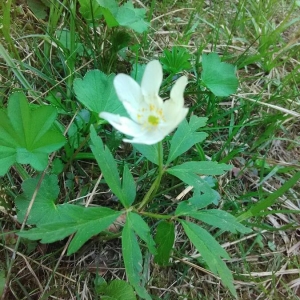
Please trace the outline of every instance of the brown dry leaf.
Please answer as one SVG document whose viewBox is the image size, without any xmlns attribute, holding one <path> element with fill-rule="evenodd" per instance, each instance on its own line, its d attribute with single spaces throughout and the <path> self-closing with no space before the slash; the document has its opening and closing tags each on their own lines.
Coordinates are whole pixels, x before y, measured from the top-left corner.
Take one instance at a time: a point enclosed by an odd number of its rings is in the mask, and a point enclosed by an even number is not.
<svg viewBox="0 0 300 300">
<path fill-rule="evenodd" d="M 125 224 L 126 218 L 126 214 L 123 214 L 117 218 L 108 228 L 107 230 L 110 232 L 115 233 L 119 232 L 121 226 Z"/>
</svg>

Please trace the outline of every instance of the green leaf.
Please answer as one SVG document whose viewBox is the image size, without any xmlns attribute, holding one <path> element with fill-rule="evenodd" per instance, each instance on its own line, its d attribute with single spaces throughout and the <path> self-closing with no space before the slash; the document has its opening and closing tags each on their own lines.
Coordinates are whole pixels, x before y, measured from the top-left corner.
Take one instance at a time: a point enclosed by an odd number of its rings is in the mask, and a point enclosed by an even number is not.
<svg viewBox="0 0 300 300">
<path fill-rule="evenodd" d="M 39 188 L 36 197 L 35 201 L 30 212 L 29 216 L 27 220 L 27 224 L 34 224 L 38 225 L 42 224 L 49 223 L 54 220 L 59 221 L 68 221 L 65 219 L 61 218 L 60 206 L 57 207 L 55 203 L 58 196 L 59 192 L 58 180 L 56 175 L 52 174 L 53 175 L 46 175 Z M 39 178 L 31 178 L 26 180 L 22 184 L 23 194 L 16 197 L 15 202 L 18 209 L 17 217 L 19 222 L 23 222 L 28 207 L 30 202 L 39 182 Z"/>
<path fill-rule="evenodd" d="M 146 10 L 142 8 L 136 8 L 135 9 L 131 1 L 129 1 L 118 8 L 116 1 L 110 0 L 97 0 L 101 7 L 102 7 L 102 11 L 108 26 L 112 27 L 120 25 L 126 27 L 130 28 L 134 30 L 139 33 L 146 31 L 149 25 L 144 19 L 145 19 Z"/>
<path fill-rule="evenodd" d="M 126 203 L 127 207 L 128 207 L 134 202 L 136 195 L 136 185 L 133 177 L 129 170 L 128 166 L 125 164 L 123 172 L 122 189 L 123 198 Z"/>
<path fill-rule="evenodd" d="M 103 277 L 96 275 L 95 279 L 94 280 L 95 289 L 97 294 L 100 294 L 105 291 L 106 286 L 107 288 L 107 283 Z"/>
<path fill-rule="evenodd" d="M 232 165 L 220 164 L 214 161 L 193 161 L 189 162 L 186 162 L 180 165 L 169 168 L 167 171 L 169 173 L 176 176 L 180 173 L 192 173 L 204 175 L 219 175 L 224 174 L 226 170 L 227 171 L 232 169 Z"/>
<path fill-rule="evenodd" d="M 77 42 L 79 39 L 77 35 L 75 35 L 75 44 L 73 47 L 72 42 L 72 32 L 66 29 L 61 29 L 63 30 L 56 30 L 56 35 L 61 47 L 70 51 L 72 51 L 81 55 L 84 53 L 84 48 L 82 44 L 82 43 Z M 73 54 L 72 52 L 71 56 Z"/>
<path fill-rule="evenodd" d="M 237 296 L 235 288 L 233 284 L 233 277 L 231 272 L 227 266 L 221 258 L 229 259 L 229 255 L 227 253 L 213 237 L 205 230 L 199 226 L 193 223 L 182 220 L 180 221 L 188 237 L 197 249 L 212 272 L 220 276 L 221 279 L 225 286 L 229 288 L 230 292 L 236 297 Z"/>
<path fill-rule="evenodd" d="M 120 25 L 123 26 L 130 28 L 134 30 L 139 33 L 143 33 L 144 32 L 148 29 L 149 23 L 144 20 L 145 19 L 146 11 L 144 8 L 134 8 L 132 1 L 129 1 L 123 5 L 119 8 L 118 13 L 116 18 Z"/>
<path fill-rule="evenodd" d="M 171 51 L 167 49 L 166 48 L 163 52 L 163 56 L 164 55 L 160 60 L 162 62 L 163 68 L 164 69 L 172 74 L 175 74 L 181 72 L 185 70 L 190 70 L 191 68 L 191 63 L 188 61 L 191 59 L 191 55 L 185 48 L 181 47 L 174 46 Z"/>
<path fill-rule="evenodd" d="M 136 297 L 133 289 L 131 285 L 129 285 L 126 281 L 120 280 L 113 280 L 104 290 L 103 292 L 104 296 L 107 296 L 117 300 L 136 300 Z M 102 295 L 101 299 L 104 299 Z"/>
<path fill-rule="evenodd" d="M 175 227 L 173 222 L 163 221 L 158 224 L 156 234 L 154 239 L 158 246 L 157 249 L 157 254 L 154 258 L 154 262 L 157 263 L 162 266 L 166 266 L 169 264 L 169 260 L 172 248 L 174 243 L 175 237 Z"/>
<path fill-rule="evenodd" d="M 120 200 L 124 207 L 128 208 L 132 204 L 135 199 L 135 185 L 134 180 L 127 167 L 124 168 L 123 180 L 123 184 L 121 186 L 121 181 L 119 175 L 117 165 L 108 147 L 103 145 L 101 138 L 97 136 L 97 134 L 93 126 L 90 126 L 90 132 L 91 142 L 90 146 L 96 160 L 103 174 L 107 184 L 108 184 L 112 191 Z"/>
<path fill-rule="evenodd" d="M 27 3 L 30 9 L 36 17 L 36 18 L 41 19 L 45 19 L 47 17 L 47 13 L 46 11 L 48 8 L 43 1 L 39 0 L 27 0 Z"/>
<path fill-rule="evenodd" d="M 141 83 L 144 72 L 146 68 L 146 64 L 134 64 L 132 70 L 130 74 L 131 77 L 135 79 L 135 81 L 139 83 L 140 85 Z"/>
<path fill-rule="evenodd" d="M 135 213 L 131 212 L 129 212 L 127 216 L 127 221 L 130 226 L 135 232 L 147 245 L 150 252 L 154 255 L 157 253 L 155 246 L 155 243 L 151 235 L 149 226 L 148 225 L 143 219 L 141 216 Z"/>
<path fill-rule="evenodd" d="M 162 148 L 160 148 L 158 143 L 157 143 L 153 145 L 135 144 L 132 144 L 134 145 L 132 146 L 145 156 L 148 160 L 157 165 L 159 164 L 159 158 L 158 154 L 159 148 L 162 156 Z"/>
<path fill-rule="evenodd" d="M 142 254 L 136 237 L 134 231 L 130 226 L 130 222 L 126 222 L 122 232 L 122 251 L 127 277 L 131 285 L 133 286 L 140 297 L 147 300 L 151 300 L 151 298 L 142 284 L 142 280 L 141 276 L 142 272 Z"/>
<path fill-rule="evenodd" d="M 118 5 L 116 1 L 112 0 L 97 0 L 101 7 L 101 10 L 104 16 L 106 22 L 109 27 L 114 27 L 119 25 L 118 20 L 117 22 L 116 18 L 118 11 Z"/>
<path fill-rule="evenodd" d="M 57 116 L 57 110 L 50 106 L 36 106 L 33 108 L 30 107 L 24 94 L 20 92 L 12 94 L 9 99 L 7 111 L 0 110 L 0 176 L 2 176 L 7 172 L 11 165 L 17 162 L 21 164 L 29 164 L 38 171 L 42 171 L 47 167 L 49 153 L 57 150 L 65 144 L 65 139 L 62 134 L 53 124 Z"/>
<path fill-rule="evenodd" d="M 71 242 L 69 246 L 67 254 L 70 255 L 74 253 L 87 241 L 93 236 L 107 229 L 123 212 L 115 211 L 109 208 L 103 207 L 81 207 L 73 205 L 68 207 L 69 211 L 68 213 L 73 212 L 69 209 L 71 208 L 73 209 L 79 207 L 73 214 L 73 218 L 76 219 L 76 223 L 74 227 L 76 231 L 76 233 Z M 67 223 L 65 226 L 67 229 L 72 226 Z"/>
<path fill-rule="evenodd" d="M 202 132 L 195 132 L 200 127 L 202 127 L 206 124 L 207 118 L 203 118 L 193 115 L 191 118 L 189 123 L 185 120 L 181 123 L 172 138 L 170 143 L 171 145 L 168 158 L 167 163 L 168 164 L 185 152 L 191 148 L 195 144 L 203 141 L 207 136 L 207 134 Z"/>
<path fill-rule="evenodd" d="M 87 241 L 93 236 L 103 231 L 111 225 L 122 212 L 117 212 L 105 207 L 86 207 L 68 204 L 64 204 L 56 206 L 60 211 L 60 217 L 63 221 L 58 221 L 57 219 L 53 219 L 50 223 L 40 225 L 36 228 L 26 231 L 22 231 L 18 233 L 19 236 L 34 240 L 41 239 L 41 243 L 49 243 L 63 239 L 71 234 L 76 233 L 73 238 L 68 248 L 67 256 L 74 253 Z"/>
<path fill-rule="evenodd" d="M 46 175 L 40 186 L 28 218 L 27 224 L 34 224 L 38 227 L 27 231 L 22 231 L 18 235 L 34 240 L 40 239 L 44 243 L 50 243 L 64 238 L 71 234 L 76 233 L 68 248 L 68 254 L 76 252 L 88 239 L 109 227 L 122 212 L 115 211 L 105 207 L 86 207 L 70 204 L 55 205 L 55 200 L 59 193 L 59 189 L 56 175 Z M 29 204 L 36 189 L 39 179 L 37 178 L 32 178 L 25 181 L 22 185 L 24 193 L 17 197 L 15 201 L 18 209 L 18 220 L 22 222 L 28 208 Z"/>
<path fill-rule="evenodd" d="M 107 76 L 102 72 L 98 70 L 92 70 L 87 72 L 83 79 L 78 79 L 74 80 L 73 86 L 77 99 L 86 107 L 90 110 L 98 114 L 103 111 L 119 114 L 126 115 L 125 109 L 122 104 L 119 100 L 116 94 L 113 84 L 114 74 Z"/>
<path fill-rule="evenodd" d="M 300 172 L 297 172 L 295 175 L 286 182 L 280 188 L 274 192 L 273 192 L 266 198 L 251 206 L 251 208 L 237 218 L 239 220 L 237 221 L 242 221 L 257 215 L 263 210 L 264 210 L 273 205 L 278 199 L 281 196 L 298 182 L 299 182 L 300 178 Z"/>
<path fill-rule="evenodd" d="M 212 182 L 211 177 L 205 177 L 203 178 L 197 174 L 189 170 L 185 171 L 181 169 L 177 169 L 174 167 L 166 170 L 168 173 L 178 178 L 188 185 L 193 186 L 194 190 L 193 197 L 186 201 L 179 203 L 179 204 L 176 210 L 176 214 L 185 214 L 191 210 L 196 210 L 205 207 L 210 204 L 213 203 L 217 204 L 219 199 L 219 195 L 216 191 L 211 188 L 214 187 L 214 183 Z"/>
<path fill-rule="evenodd" d="M 202 80 L 204 84 L 214 95 L 222 97 L 226 97 L 236 92 L 238 85 L 238 80 L 235 73 L 235 66 L 227 63 L 221 62 L 220 58 L 217 53 L 212 53 L 208 54 L 203 54 L 202 59 L 202 64 L 203 68 L 202 75 Z"/>
<path fill-rule="evenodd" d="M 194 196 L 189 199 L 185 201 L 181 201 L 178 205 L 176 209 L 175 214 L 177 216 L 181 216 L 185 215 L 187 216 L 196 211 L 209 205 L 213 203 L 217 203 L 219 196 L 219 194 L 211 188 L 204 185 L 201 189 L 201 193 L 194 192 Z"/>
<path fill-rule="evenodd" d="M 209 209 L 211 210 L 193 211 L 192 211 L 188 214 L 187 215 L 191 217 L 204 222 L 208 224 L 219 228 L 223 230 L 232 232 L 233 233 L 241 232 L 242 233 L 249 233 L 252 231 L 251 229 L 246 227 L 237 221 L 237 219 L 232 215 L 224 211 L 216 209 Z"/>
<path fill-rule="evenodd" d="M 128 47 L 130 43 L 131 37 L 131 36 L 127 31 L 123 30 L 117 30 L 119 31 L 115 31 L 110 38 L 111 46 L 111 50 L 113 53 L 117 53 L 121 50 Z"/>
<path fill-rule="evenodd" d="M 84 18 L 88 21 L 98 20 L 102 17 L 102 13 L 100 5 L 98 4 L 96 0 L 79 0 L 80 6 L 79 11 L 83 17 Z"/>
<path fill-rule="evenodd" d="M 122 192 L 121 183 L 118 171 L 117 165 L 110 151 L 107 146 L 104 146 L 102 141 L 100 137 L 98 137 L 96 131 L 92 125 L 90 128 L 90 134 L 91 142 L 90 147 L 101 170 L 102 174 L 103 174 L 107 184 L 108 184 L 114 194 L 122 201 Z M 125 206 L 125 203 L 121 203 Z"/>
</svg>

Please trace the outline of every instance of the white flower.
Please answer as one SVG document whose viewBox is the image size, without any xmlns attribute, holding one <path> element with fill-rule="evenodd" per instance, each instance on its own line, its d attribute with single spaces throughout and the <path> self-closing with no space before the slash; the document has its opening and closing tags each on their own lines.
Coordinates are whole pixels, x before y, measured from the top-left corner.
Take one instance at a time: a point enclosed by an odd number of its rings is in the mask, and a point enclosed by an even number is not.
<svg viewBox="0 0 300 300">
<path fill-rule="evenodd" d="M 187 78 L 183 76 L 177 80 L 170 93 L 170 99 L 164 101 L 158 95 L 160 86 L 162 82 L 163 76 L 162 68 L 158 60 L 154 60 L 147 64 L 142 80 L 141 86 L 129 76 L 124 74 L 118 74 L 114 80 L 114 84 L 118 97 L 123 104 L 131 119 L 107 112 L 101 112 L 100 117 L 108 121 L 114 127 L 121 132 L 125 134 L 133 137 L 133 139 L 123 139 L 127 142 L 152 145 L 164 139 L 164 137 L 174 130 L 187 115 L 188 109 L 184 107 L 184 102 L 183 93 L 187 83 Z"/>
</svg>

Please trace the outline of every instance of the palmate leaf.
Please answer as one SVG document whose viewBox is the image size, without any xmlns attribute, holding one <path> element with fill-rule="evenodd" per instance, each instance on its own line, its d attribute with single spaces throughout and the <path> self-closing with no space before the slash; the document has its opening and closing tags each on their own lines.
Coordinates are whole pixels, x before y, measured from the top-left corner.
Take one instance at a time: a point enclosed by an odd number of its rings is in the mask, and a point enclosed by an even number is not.
<svg viewBox="0 0 300 300">
<path fill-rule="evenodd" d="M 15 162 L 22 164 L 29 164 L 38 171 L 44 170 L 47 165 L 49 153 L 57 150 L 65 144 L 65 139 L 63 135 L 53 124 L 57 116 L 57 112 L 55 108 L 50 106 L 46 106 L 30 107 L 25 95 L 21 92 L 15 92 L 9 98 L 7 111 L 1 110 L 0 113 L 0 176 L 3 176 Z"/>
<path fill-rule="evenodd" d="M 88 239 L 109 227 L 122 212 L 115 211 L 105 207 L 86 207 L 70 204 L 55 205 L 55 200 L 58 195 L 59 189 L 57 182 L 57 178 L 55 175 L 45 176 L 41 185 L 32 208 L 29 215 L 28 224 L 35 224 L 37 227 L 27 231 L 18 232 L 18 235 L 29 239 L 36 240 L 41 239 L 41 243 L 51 243 L 62 239 L 74 233 L 74 237 L 69 246 L 68 251 L 68 255 L 77 251 Z M 22 185 L 24 194 L 16 198 L 16 203 L 18 210 L 18 220 L 22 222 L 30 201 L 38 183 L 38 178 L 32 178 L 25 181 Z"/>
<path fill-rule="evenodd" d="M 238 80 L 235 73 L 235 68 L 233 65 L 223 62 L 221 62 L 220 58 L 217 53 L 212 53 L 208 54 L 203 54 L 202 59 L 202 64 L 203 68 L 202 75 L 202 81 L 207 88 L 211 90 L 214 95 L 222 97 L 226 97 L 236 92 L 238 85 Z"/>
<path fill-rule="evenodd" d="M 112 27 L 117 26 L 122 26 L 130 28 L 134 30 L 139 33 L 146 31 L 149 25 L 145 20 L 146 9 L 140 8 L 134 8 L 132 1 L 129 1 L 119 7 L 116 1 L 112 0 L 96 0 L 100 5 L 102 9 L 102 12 L 108 25 L 108 26 Z"/>
<path fill-rule="evenodd" d="M 163 69 L 172 74 L 174 74 L 184 71 L 182 70 L 187 70 L 191 69 L 191 63 L 188 61 L 191 59 L 191 55 L 186 49 L 182 47 L 178 47 L 174 46 L 173 48 L 172 46 L 172 51 L 165 49 L 163 52 L 164 56 L 160 59 L 163 65 Z"/>
<path fill-rule="evenodd" d="M 75 79 L 73 85 L 76 97 L 83 105 L 91 111 L 98 114 L 103 111 L 117 114 L 126 115 L 125 110 L 121 102 L 118 98 L 113 85 L 114 74 L 107 76 L 102 72 L 98 70 L 92 70 L 87 72 L 83 79 Z"/>
<path fill-rule="evenodd" d="M 235 288 L 233 284 L 233 277 L 231 272 L 226 265 L 222 259 L 223 258 L 229 259 L 229 255 L 227 253 L 213 237 L 205 230 L 199 226 L 193 223 L 184 220 L 180 220 L 180 221 L 188 237 L 197 249 L 212 272 L 220 276 L 221 279 L 225 286 L 229 288 L 230 292 L 236 297 L 237 296 Z"/>
</svg>

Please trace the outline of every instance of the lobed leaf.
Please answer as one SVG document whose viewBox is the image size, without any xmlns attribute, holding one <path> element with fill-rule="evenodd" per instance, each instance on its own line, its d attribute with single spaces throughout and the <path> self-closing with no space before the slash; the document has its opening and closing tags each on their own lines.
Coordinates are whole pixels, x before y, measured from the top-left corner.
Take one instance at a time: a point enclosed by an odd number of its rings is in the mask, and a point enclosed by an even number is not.
<svg viewBox="0 0 300 300">
<path fill-rule="evenodd" d="M 237 296 L 235 288 L 233 284 L 233 277 L 231 272 L 227 266 L 221 258 L 229 259 L 229 255 L 227 253 L 213 237 L 205 230 L 199 226 L 193 223 L 182 220 L 180 221 L 188 237 L 197 249 L 212 272 L 220 276 L 221 279 L 225 286 L 227 286 L 231 292 L 235 297 Z"/>
<path fill-rule="evenodd" d="M 143 8 L 134 8 L 131 0 L 122 5 L 118 7 L 117 2 L 113 0 L 96 0 L 100 5 L 102 9 L 103 14 L 108 25 L 108 26 L 112 27 L 121 25 L 132 29 L 139 33 L 142 33 L 148 29 L 149 23 L 145 21 L 146 10 Z"/>
<path fill-rule="evenodd" d="M 30 107 L 25 95 L 21 92 L 15 92 L 9 98 L 7 111 L 1 110 L 0 113 L 0 176 L 3 176 L 15 162 L 22 164 L 29 164 L 38 171 L 42 171 L 47 167 L 49 153 L 57 150 L 65 144 L 65 139 L 62 134 L 53 124 L 57 116 L 57 112 L 55 108 L 51 106 L 42 106 Z"/>
<path fill-rule="evenodd" d="M 202 142 L 207 136 L 207 134 L 203 132 L 197 132 L 198 128 L 203 126 L 206 124 L 207 118 L 203 118 L 199 117 L 193 115 L 191 118 L 189 123 L 185 120 L 181 122 L 178 128 L 172 138 L 170 143 L 171 145 L 168 158 L 166 163 L 168 164 L 174 160 L 179 156 L 188 150 L 197 143 Z"/>
<path fill-rule="evenodd" d="M 113 81 L 115 76 L 114 74 L 107 76 L 102 72 L 98 70 L 92 70 L 87 72 L 83 79 L 75 79 L 73 85 L 74 90 L 76 97 L 85 107 L 94 112 L 98 114 L 103 111 L 118 114 L 126 115 L 125 110 L 121 102 L 118 98 L 113 85 Z"/>
<path fill-rule="evenodd" d="M 217 203 L 219 199 L 219 194 L 214 190 L 210 188 L 206 187 L 205 186 L 205 191 L 203 194 L 203 187 L 202 189 L 202 193 L 200 193 L 194 192 L 194 196 L 189 199 L 185 201 L 181 201 L 178 205 L 176 209 L 175 214 L 177 216 L 188 216 L 192 213 L 213 203 Z"/>
<path fill-rule="evenodd" d="M 80 6 L 79 11 L 84 18 L 89 21 L 97 20 L 101 18 L 102 17 L 102 13 L 100 5 L 98 4 L 96 0 L 79 0 Z"/>
<path fill-rule="evenodd" d="M 155 255 L 157 252 L 155 247 L 155 243 L 151 235 L 149 226 L 148 225 L 143 219 L 141 216 L 135 213 L 131 212 L 129 212 L 127 216 L 127 221 L 128 223 L 135 232 L 147 245 L 150 252 L 151 253 Z"/>
<path fill-rule="evenodd" d="M 21 231 L 18 235 L 34 240 L 40 239 L 44 243 L 49 243 L 63 239 L 71 234 L 76 233 L 68 248 L 68 255 L 76 252 L 88 239 L 109 227 L 122 213 L 105 207 L 86 207 L 70 204 L 64 204 L 56 205 L 55 201 L 59 193 L 59 189 L 56 175 L 46 175 L 39 188 L 27 221 L 28 224 L 35 224 L 37 227 L 27 231 Z M 18 210 L 18 220 L 22 223 L 30 202 L 38 184 L 39 178 L 31 178 L 23 182 L 22 186 L 24 193 L 16 198 L 16 203 Z"/>
<path fill-rule="evenodd" d="M 183 174 L 190 173 L 205 175 L 221 175 L 225 173 L 225 171 L 231 170 L 232 166 L 224 164 L 220 164 L 214 161 L 192 161 L 190 162 L 186 162 L 180 165 L 169 168 L 167 171 L 169 173 L 176 176 L 179 174 Z"/>
<path fill-rule="evenodd" d="M 152 145 L 137 144 L 133 144 L 133 147 L 136 149 L 145 156 L 148 160 L 157 165 L 159 164 L 159 158 L 158 154 L 159 148 L 162 156 L 162 150 L 159 146 L 157 142 L 156 144 Z"/>
<path fill-rule="evenodd" d="M 27 224 L 32 224 L 39 225 L 49 223 L 54 220 L 58 221 L 67 221 L 72 219 L 61 218 L 60 206 L 57 207 L 55 203 L 59 193 L 58 180 L 56 175 L 52 174 L 53 175 L 47 175 L 42 182 L 38 190 L 35 201 L 30 212 L 29 216 L 27 220 Z M 23 194 L 16 197 L 15 202 L 18 210 L 17 217 L 19 222 L 23 222 L 27 209 L 38 184 L 39 178 L 32 178 L 25 180 L 22 184 Z"/>
<path fill-rule="evenodd" d="M 140 297 L 147 300 L 151 300 L 151 298 L 144 287 L 142 283 L 141 277 L 142 269 L 142 254 L 136 237 L 133 229 L 130 225 L 130 222 L 126 221 L 125 225 L 122 232 L 122 251 L 127 277 L 132 286 L 133 286 Z"/>
<path fill-rule="evenodd" d="M 18 233 L 19 236 L 34 240 L 40 239 L 42 243 L 51 243 L 62 239 L 74 233 L 75 234 L 68 248 L 67 254 L 70 255 L 74 253 L 87 241 L 93 236 L 103 231 L 111 225 L 122 212 L 117 212 L 105 207 L 86 207 L 68 204 L 58 205 L 60 212 L 60 220 L 54 218 L 51 222 L 41 224 L 36 228 L 26 231 L 22 231 Z"/>
<path fill-rule="evenodd" d="M 232 215 L 224 211 L 215 209 L 209 209 L 211 210 L 194 211 L 190 211 L 190 212 L 191 213 L 185 214 L 191 217 L 204 222 L 208 224 L 219 228 L 223 230 L 232 232 L 233 233 L 241 232 L 242 233 L 249 233 L 252 231 L 251 229 L 246 227 L 237 221 L 237 219 Z"/>
<path fill-rule="evenodd" d="M 136 300 L 136 297 L 133 289 L 131 285 L 129 285 L 126 281 L 120 280 L 112 280 L 103 290 L 103 294 L 105 294 L 101 296 L 101 299 L 106 299 L 105 297 L 109 297 L 107 299 L 120 300 Z"/>
<path fill-rule="evenodd" d="M 236 92 L 238 85 L 238 80 L 235 73 L 235 67 L 232 65 L 227 63 L 221 62 L 221 60 L 217 53 L 212 53 L 208 54 L 202 54 L 202 65 L 203 69 L 202 74 L 202 80 L 206 87 L 211 90 L 214 95 L 222 97 L 226 97 Z"/>
<path fill-rule="evenodd" d="M 122 194 L 123 196 L 124 202 L 127 206 L 125 207 L 129 207 L 134 201 L 136 196 L 136 185 L 133 177 L 128 168 L 127 164 L 124 165 L 122 184 Z"/>
<path fill-rule="evenodd" d="M 123 183 L 121 186 L 121 179 L 120 181 L 117 165 L 108 147 L 103 145 L 101 138 L 97 136 L 97 134 L 93 126 L 91 126 L 90 131 L 91 142 L 90 146 L 96 160 L 101 170 L 107 183 L 113 192 L 120 200 L 124 207 L 128 207 L 132 204 L 135 199 L 136 194 L 135 191 L 135 185 L 134 180 L 131 174 L 128 169 L 124 168 L 124 174 Z"/>
</svg>

